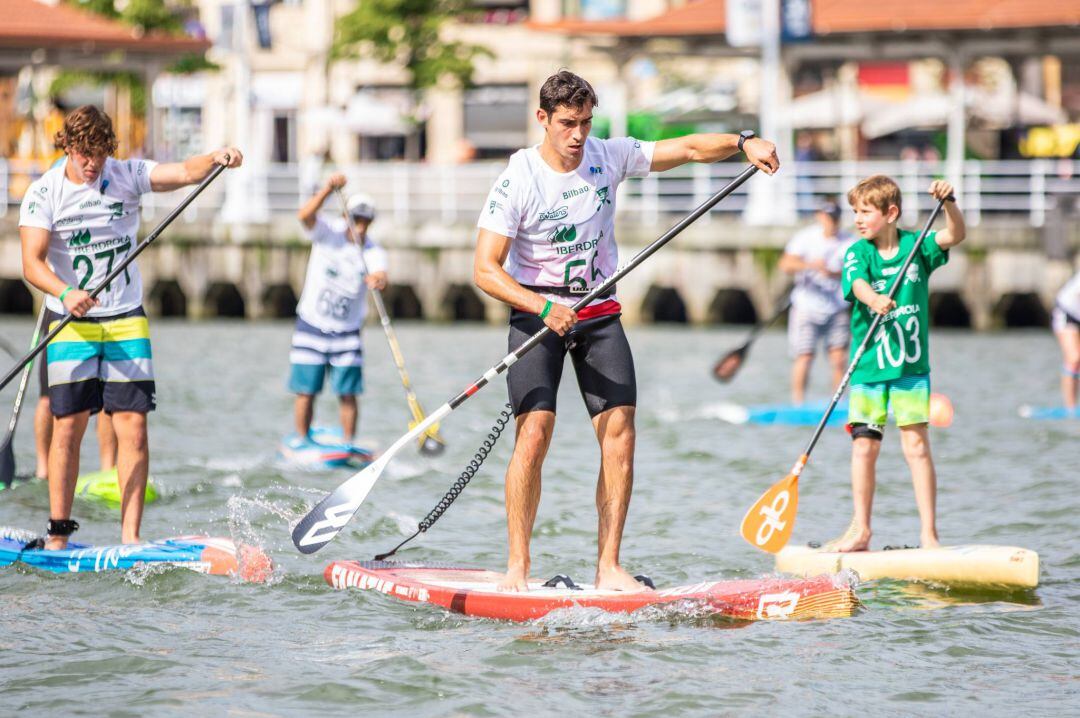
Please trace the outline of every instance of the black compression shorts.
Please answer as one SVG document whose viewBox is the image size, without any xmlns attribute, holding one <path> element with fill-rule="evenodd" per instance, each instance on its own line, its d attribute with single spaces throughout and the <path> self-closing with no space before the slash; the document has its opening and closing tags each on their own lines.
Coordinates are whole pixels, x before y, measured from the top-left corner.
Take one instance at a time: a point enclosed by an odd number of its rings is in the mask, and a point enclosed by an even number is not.
<svg viewBox="0 0 1080 718">
<path fill-rule="evenodd" d="M 566 337 L 561 337 L 553 332 L 547 334 L 540 343 L 509 368 L 507 379 L 510 401 L 516 416 L 536 410 L 556 411 L 556 400 L 566 354 L 570 353 L 580 390 L 591 418 L 616 406 L 636 406 L 636 379 L 631 351 L 618 314 L 580 320 Z M 511 313 L 508 346 L 512 352 L 545 326 L 537 315 L 516 310 Z"/>
</svg>

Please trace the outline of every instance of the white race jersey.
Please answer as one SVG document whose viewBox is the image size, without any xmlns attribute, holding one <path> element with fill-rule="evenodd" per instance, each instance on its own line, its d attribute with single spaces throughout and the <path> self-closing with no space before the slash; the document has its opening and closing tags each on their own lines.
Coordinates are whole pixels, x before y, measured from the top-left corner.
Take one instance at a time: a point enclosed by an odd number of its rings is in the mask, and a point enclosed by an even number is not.
<svg viewBox="0 0 1080 718">
<path fill-rule="evenodd" d="M 305 233 L 312 242 L 304 287 L 297 308 L 297 315 L 306 322 L 326 332 L 350 332 L 359 330 L 366 315 L 366 290 L 359 248 L 350 240 L 344 218 L 328 222 L 319 216 L 313 228 Z M 363 259 L 370 273 L 386 271 L 388 258 L 385 250 L 373 242 L 369 235 L 364 241 Z"/>
<path fill-rule="evenodd" d="M 118 160 L 108 157 L 102 171 L 94 182 L 77 184 L 67 179 L 65 173 L 67 158 L 30 185 L 22 201 L 19 226 L 42 228 L 50 232 L 47 260 L 59 278 L 72 287 L 88 291 L 96 289 L 108 273 L 133 250 L 138 242 L 140 196 L 151 191 L 150 174 L 157 163 L 142 159 Z M 143 290 L 138 265 L 131 263 L 123 273 L 97 296 L 100 303 L 88 312 L 89 317 L 111 316 L 134 310 L 142 304 Z M 46 305 L 51 311 L 61 314 L 68 313 L 58 298 L 48 295 Z"/>
<path fill-rule="evenodd" d="M 649 173 L 655 144 L 630 138 L 599 139 L 589 138 L 586 142 L 581 163 L 574 171 L 559 173 L 542 159 L 537 146 L 517 151 L 492 188 L 478 221 L 478 226 L 512 239 L 504 269 L 522 285 L 568 287 L 576 293 L 586 293 L 612 275 L 618 267 L 618 253 L 614 237 L 615 199 L 618 185 L 627 177 L 643 177 Z M 546 298 L 570 306 L 576 301 L 573 297 L 545 294 Z"/>
<path fill-rule="evenodd" d="M 784 253 L 798 257 L 806 262 L 823 261 L 828 269 L 837 273 L 836 278 L 811 268 L 795 274 L 795 285 L 791 295 L 793 306 L 808 314 L 823 317 L 829 317 L 848 309 L 848 304 L 842 295 L 839 273 L 842 269 L 844 254 L 855 239 L 842 230 L 836 238 L 826 238 L 821 226 L 816 223 L 798 231 L 787 244 Z"/>
</svg>

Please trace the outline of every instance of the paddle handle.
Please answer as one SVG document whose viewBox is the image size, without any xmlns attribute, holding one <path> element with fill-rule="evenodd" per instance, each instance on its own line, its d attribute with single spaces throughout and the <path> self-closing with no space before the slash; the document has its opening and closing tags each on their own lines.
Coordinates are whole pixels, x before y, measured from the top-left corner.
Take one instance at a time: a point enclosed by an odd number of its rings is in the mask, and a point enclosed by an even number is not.
<svg viewBox="0 0 1080 718">
<path fill-rule="evenodd" d="M 226 169 L 225 165 L 217 164 L 206 178 L 201 181 L 155 228 L 127 257 L 115 266 L 89 294 L 89 298 L 95 298 L 124 272 L 129 265 L 180 215 L 202 191 Z M 54 339 L 75 317 L 68 312 L 45 337 L 42 341 L 19 360 L 0 382 L 0 389 L 4 388 L 24 366 L 40 353 L 48 343 Z"/>
<path fill-rule="evenodd" d="M 872 340 L 876 330 L 884 318 L 885 314 L 876 314 L 866 334 L 858 347 L 839 384 L 825 413 L 819 423 L 803 455 L 807 460 L 815 447 L 831 415 L 844 393 L 854 372 Z M 955 201 L 954 197 L 950 196 L 939 201 L 927 220 L 911 251 L 906 258 L 886 296 L 892 300 L 905 278 L 907 270 L 919 252 L 921 247 L 933 224 L 943 208 L 946 201 Z"/>
</svg>

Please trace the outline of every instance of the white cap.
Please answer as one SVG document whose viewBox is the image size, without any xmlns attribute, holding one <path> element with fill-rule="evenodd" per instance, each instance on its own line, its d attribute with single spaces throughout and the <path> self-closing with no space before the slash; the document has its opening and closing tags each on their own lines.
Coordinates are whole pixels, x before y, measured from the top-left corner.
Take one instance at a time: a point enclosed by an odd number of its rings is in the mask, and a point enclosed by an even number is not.
<svg viewBox="0 0 1080 718">
<path fill-rule="evenodd" d="M 352 195 L 347 199 L 346 206 L 348 213 L 354 220 L 360 218 L 371 220 L 375 219 L 375 206 L 373 198 L 366 194 L 358 193 Z"/>
</svg>

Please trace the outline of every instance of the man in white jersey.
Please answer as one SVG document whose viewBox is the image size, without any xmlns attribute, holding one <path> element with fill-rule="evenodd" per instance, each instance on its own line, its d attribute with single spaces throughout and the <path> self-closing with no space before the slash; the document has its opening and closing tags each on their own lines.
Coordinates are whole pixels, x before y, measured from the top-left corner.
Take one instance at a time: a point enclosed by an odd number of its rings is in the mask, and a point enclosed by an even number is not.
<svg viewBox="0 0 1080 718">
<path fill-rule="evenodd" d="M 1063 405 L 1071 411 L 1076 411 L 1080 386 L 1080 272 L 1077 272 L 1057 294 L 1051 319 L 1052 327 L 1061 348 L 1063 360 L 1061 386 Z"/>
<path fill-rule="evenodd" d="M 626 177 L 639 177 L 692 162 L 716 162 L 742 150 L 750 161 L 770 175 L 780 166 L 772 144 L 747 131 L 739 135 L 699 134 L 652 143 L 626 138 L 600 140 L 589 137 L 597 97 L 588 82 L 564 69 L 543 83 L 536 117 L 545 134 L 542 144 L 516 152 L 495 183 L 482 210 L 474 266 L 474 282 L 487 294 L 511 306 L 509 349 L 513 350 L 546 325 L 553 333 L 508 369 L 508 388 L 516 419 L 516 446 L 506 474 L 506 505 L 509 541 L 508 569 L 500 584 L 502 590 L 526 591 L 530 565 L 529 544 L 540 496 L 541 470 L 555 424 L 555 401 L 565 356 L 569 353 L 602 452 L 596 500 L 599 519 L 596 587 L 624 591 L 646 590 L 619 563 L 619 549 L 633 482 L 636 388 L 632 356 L 620 320 L 621 308 L 613 290 L 576 313 L 569 307 L 615 272 L 619 261 L 613 233 L 616 189 Z"/>
<path fill-rule="evenodd" d="M 322 389 L 326 372 L 329 367 L 332 391 L 339 397 L 341 429 L 344 441 L 351 444 L 355 435 L 358 413 L 357 396 L 363 392 L 363 354 L 361 328 L 366 315 L 366 288 L 383 290 L 387 284 L 387 253 L 369 238 L 369 228 L 375 216 L 375 207 L 370 197 L 359 194 L 349 197 L 346 208 L 356 237 L 363 250 L 352 241 L 343 218 L 327 221 L 318 214 L 327 197 L 346 185 L 344 174 L 333 174 L 326 183 L 299 211 L 298 217 L 312 243 L 304 287 L 297 309 L 297 320 L 290 353 L 289 391 L 297 395 L 294 406 L 295 435 L 287 438 L 290 448 L 299 449 L 310 443 L 314 398 Z M 365 263 L 369 274 L 364 276 Z"/>
<path fill-rule="evenodd" d="M 789 343 L 793 361 L 791 377 L 791 395 L 793 403 L 798 405 L 803 403 L 810 368 L 818 342 L 824 342 L 832 372 L 834 387 L 838 385 L 846 368 L 848 347 L 850 340 L 848 304 L 842 296 L 840 278 L 844 253 L 854 240 L 853 236 L 839 229 L 841 210 L 835 198 L 825 198 L 815 213 L 815 224 L 802 229 L 790 239 L 777 265 L 782 272 L 795 275 L 795 285 L 792 291 L 788 327 Z"/>
<path fill-rule="evenodd" d="M 51 512 L 44 549 L 62 549 L 78 526 L 70 517 L 78 469 L 81 440 L 91 414 L 103 411 L 111 415 L 117 439 L 117 463 L 121 496 L 121 542 L 138 543 L 148 468 L 147 413 L 155 408 L 155 389 L 148 324 L 142 305 L 143 291 L 138 267 L 133 263 L 94 299 L 88 295 L 137 244 L 140 196 L 148 192 L 173 190 L 203 181 L 217 164 L 233 167 L 241 165 L 242 155 L 236 148 L 226 148 L 179 163 L 160 164 L 147 160 L 116 160 L 111 157 L 117 147 L 110 117 L 89 104 L 70 113 L 56 137 L 56 146 L 67 154 L 65 160 L 31 184 L 23 200 L 20 217 L 23 269 L 26 280 L 47 295 L 46 306 L 59 316 L 69 313 L 76 316 L 46 348 L 50 410 L 55 418 L 47 465 Z"/>
</svg>

